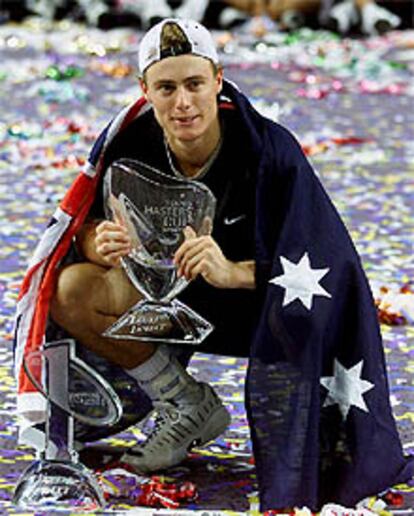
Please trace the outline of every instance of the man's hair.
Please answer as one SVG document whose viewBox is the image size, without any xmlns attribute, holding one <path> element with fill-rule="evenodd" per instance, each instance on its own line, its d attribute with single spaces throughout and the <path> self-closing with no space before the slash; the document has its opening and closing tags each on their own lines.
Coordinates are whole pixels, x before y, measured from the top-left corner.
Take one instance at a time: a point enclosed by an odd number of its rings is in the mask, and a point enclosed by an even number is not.
<svg viewBox="0 0 414 516">
<path fill-rule="evenodd" d="M 191 53 L 192 47 L 187 37 L 179 25 L 173 22 L 168 22 L 163 25 L 160 40 L 160 45 L 161 57 L 165 57 Z"/>
</svg>

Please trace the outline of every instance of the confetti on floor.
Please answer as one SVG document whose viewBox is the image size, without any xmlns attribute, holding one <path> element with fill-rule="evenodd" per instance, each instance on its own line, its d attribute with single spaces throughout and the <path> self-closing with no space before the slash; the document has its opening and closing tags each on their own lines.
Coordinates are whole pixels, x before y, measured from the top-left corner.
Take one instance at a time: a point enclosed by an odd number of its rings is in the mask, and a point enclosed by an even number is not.
<svg viewBox="0 0 414 516">
<path fill-rule="evenodd" d="M 263 114 L 284 124 L 295 133 L 351 232 L 374 290 L 400 288 L 414 283 L 413 237 L 414 233 L 414 31 L 404 31 L 366 40 L 342 40 L 330 33 L 305 29 L 292 34 L 269 34 L 258 42 L 250 33 L 218 35 L 226 76 L 239 84 Z M 103 32 L 67 22 L 57 23 L 46 31 L 41 22 L 33 20 L 24 24 L 0 26 L 0 103 L 2 115 L 0 122 L 0 212 L 2 224 L 0 235 L 0 376 L 0 431 L 1 445 L 0 468 L 0 514 L 21 514 L 10 505 L 15 484 L 22 471 L 33 460 L 32 449 L 16 448 L 16 428 L 12 350 L 13 313 L 19 286 L 27 263 L 42 230 L 57 203 L 81 167 L 95 136 L 120 107 L 135 98 L 138 93 L 135 75 L 136 52 L 139 36 L 128 28 Z M 177 480 L 192 479 L 197 485 L 200 498 L 184 507 L 195 510 L 246 512 L 254 506 L 256 489 L 248 427 L 243 405 L 243 388 L 246 360 L 196 354 L 191 363 L 192 373 L 215 386 L 232 413 L 232 425 L 222 437 L 204 448 L 194 450 L 189 459 L 170 473 Z M 400 325 L 382 325 L 394 413 L 406 452 L 414 454 L 414 330 L 412 320 Z M 390 508 L 394 514 L 407 514 L 414 506 L 414 486 L 397 486 L 396 493 L 404 493 L 404 504 Z M 139 432 L 134 429 L 105 440 L 106 445 L 121 446 L 131 445 Z M 107 506 L 110 514 L 126 512 L 131 506 L 118 500 Z"/>
</svg>

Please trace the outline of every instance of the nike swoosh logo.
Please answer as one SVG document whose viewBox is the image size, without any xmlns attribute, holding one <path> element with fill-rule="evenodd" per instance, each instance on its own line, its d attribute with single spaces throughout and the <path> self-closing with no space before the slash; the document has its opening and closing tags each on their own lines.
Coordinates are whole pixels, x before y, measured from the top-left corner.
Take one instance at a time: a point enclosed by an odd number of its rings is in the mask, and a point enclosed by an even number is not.
<svg viewBox="0 0 414 516">
<path fill-rule="evenodd" d="M 243 220 L 246 216 L 247 215 L 243 214 L 235 217 L 225 217 L 224 220 L 224 224 L 227 225 L 232 225 L 236 223 L 241 220 Z"/>
</svg>

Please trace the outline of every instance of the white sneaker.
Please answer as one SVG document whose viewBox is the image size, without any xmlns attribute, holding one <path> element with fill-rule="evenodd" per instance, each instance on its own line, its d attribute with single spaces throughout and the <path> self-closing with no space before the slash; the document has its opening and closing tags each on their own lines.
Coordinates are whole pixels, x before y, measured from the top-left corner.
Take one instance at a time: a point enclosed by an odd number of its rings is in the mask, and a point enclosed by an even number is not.
<svg viewBox="0 0 414 516">
<path fill-rule="evenodd" d="M 220 13 L 218 21 L 220 28 L 225 29 L 229 29 L 235 26 L 245 22 L 249 17 L 247 14 L 240 10 L 232 7 L 225 7 Z"/>
<path fill-rule="evenodd" d="M 175 17 L 185 19 L 191 19 L 200 22 L 203 20 L 207 7 L 209 3 L 209 0 L 185 0 L 180 7 L 177 8 L 174 12 Z"/>
<path fill-rule="evenodd" d="M 329 29 L 339 33 L 344 34 L 348 33 L 353 26 L 358 22 L 358 15 L 357 10 L 352 0 L 345 0 L 332 8 L 329 14 L 327 24 Z"/>
<path fill-rule="evenodd" d="M 173 12 L 166 0 L 124 0 L 123 4 L 124 8 L 139 16 L 145 28 L 148 29 L 160 20 L 173 17 Z"/>
<path fill-rule="evenodd" d="M 98 25 L 99 17 L 103 14 L 108 11 L 108 7 L 103 1 L 99 0 L 78 0 L 78 4 L 82 7 L 83 11 L 85 14 L 86 20 L 89 25 L 95 27 Z"/>
<path fill-rule="evenodd" d="M 59 2 L 55 2 L 54 0 L 28 0 L 27 5 L 28 9 L 32 11 L 36 14 L 50 21 L 53 21 L 58 5 L 59 7 Z"/>
<path fill-rule="evenodd" d="M 379 35 L 396 28 L 401 24 L 401 19 L 386 9 L 374 3 L 368 3 L 361 10 L 361 29 L 364 34 L 369 35 Z"/>
<path fill-rule="evenodd" d="M 178 404 L 174 402 L 162 402 L 154 404 L 157 415 L 154 428 L 145 441 L 133 447 L 123 454 L 120 460 L 132 466 L 140 473 L 147 473 L 168 468 L 178 464 L 186 458 L 188 452 L 192 447 L 202 445 L 216 438 L 225 431 L 230 422 L 230 414 L 212 388 L 207 383 L 199 383 L 202 392 L 201 402 L 194 404 Z"/>
</svg>

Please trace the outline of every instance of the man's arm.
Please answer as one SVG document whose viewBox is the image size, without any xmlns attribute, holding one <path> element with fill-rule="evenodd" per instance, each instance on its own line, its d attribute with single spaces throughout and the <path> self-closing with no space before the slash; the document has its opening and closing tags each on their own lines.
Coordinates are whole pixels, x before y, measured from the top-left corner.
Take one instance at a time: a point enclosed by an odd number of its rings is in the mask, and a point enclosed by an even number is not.
<svg viewBox="0 0 414 516">
<path fill-rule="evenodd" d="M 195 232 L 191 227 L 185 227 L 184 234 L 186 239 L 175 254 L 174 261 L 178 269 L 178 276 L 184 276 L 189 280 L 195 279 L 200 274 L 208 283 L 217 288 L 236 289 L 234 288 L 255 289 L 255 264 L 254 260 L 234 262 L 227 259 L 218 245 L 211 236 L 202 236 L 198 237 Z"/>
<path fill-rule="evenodd" d="M 254 260 L 247 260 L 249 261 L 233 262 L 229 262 L 232 270 L 231 275 L 230 284 L 229 288 L 255 289 L 256 286 L 255 281 L 255 265 L 256 265 Z"/>
</svg>

